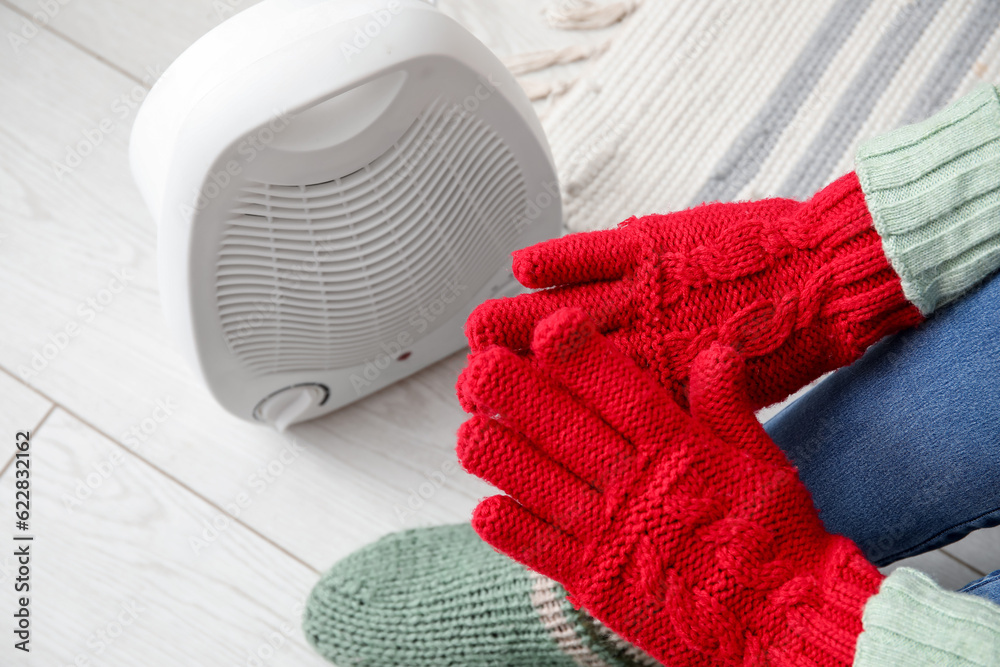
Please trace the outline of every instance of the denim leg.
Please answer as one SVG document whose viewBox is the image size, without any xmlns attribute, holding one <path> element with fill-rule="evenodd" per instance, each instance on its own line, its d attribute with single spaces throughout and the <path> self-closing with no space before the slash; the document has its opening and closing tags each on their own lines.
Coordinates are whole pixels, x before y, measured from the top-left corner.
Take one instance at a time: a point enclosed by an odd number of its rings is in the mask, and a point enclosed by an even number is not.
<svg viewBox="0 0 1000 667">
<path fill-rule="evenodd" d="M 765 428 L 798 468 L 828 530 L 853 538 L 873 562 L 883 565 L 952 543 L 976 529 L 1000 524 L 1000 276 L 995 276 L 978 290 L 940 311 L 918 328 L 877 344 L 852 366 L 837 371 L 768 422 Z"/>
<path fill-rule="evenodd" d="M 1000 605 L 1000 569 L 988 575 L 965 586 L 959 592 L 967 593 L 979 596 Z"/>
</svg>

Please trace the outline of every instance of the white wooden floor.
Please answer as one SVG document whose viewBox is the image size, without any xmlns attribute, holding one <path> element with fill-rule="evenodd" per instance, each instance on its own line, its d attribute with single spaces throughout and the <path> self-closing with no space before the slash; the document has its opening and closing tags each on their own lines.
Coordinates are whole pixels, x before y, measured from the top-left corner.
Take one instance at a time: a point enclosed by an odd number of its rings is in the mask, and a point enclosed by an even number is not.
<svg viewBox="0 0 1000 667">
<path fill-rule="evenodd" d="M 17 45 L 0 45 L 0 290 L 0 443 L 0 522 L 13 521 L 13 433 L 33 431 L 33 637 L 30 658 L 13 650 L 10 631 L 15 571 L 11 547 L 0 551 L 0 664 L 37 666 L 322 665 L 299 632 L 300 605 L 320 572 L 359 546 L 400 528 L 465 520 L 487 487 L 457 470 L 418 511 L 400 518 L 414 489 L 453 460 L 454 433 L 464 416 L 453 396 L 454 380 L 464 361 L 461 353 L 357 405 L 282 435 L 228 417 L 193 379 L 165 336 L 156 289 L 154 227 L 133 186 L 127 164 L 127 137 L 135 113 L 127 98 L 138 100 L 174 57 L 207 30 L 254 0 L 0 0 L 0 35 L 32 35 Z M 501 55 L 599 38 L 593 34 L 556 32 L 545 28 L 533 0 L 441 0 L 441 7 L 467 25 Z M 944 584 L 955 588 L 1000 565 L 1000 532 L 981 533 L 952 548 L 916 560 Z M 115 127 L 72 173 L 57 175 L 55 167 L 74 144 L 103 124 Z M 48 5 L 59 9 L 43 30 L 23 32 L 30 16 Z M 128 283 L 109 303 L 92 306 L 117 271 Z M 80 328 L 55 355 L 44 348 L 75 323 Z M 32 357 L 44 351 L 52 358 L 43 365 Z M 13 530 L 0 523 L 0 541 Z"/>
</svg>

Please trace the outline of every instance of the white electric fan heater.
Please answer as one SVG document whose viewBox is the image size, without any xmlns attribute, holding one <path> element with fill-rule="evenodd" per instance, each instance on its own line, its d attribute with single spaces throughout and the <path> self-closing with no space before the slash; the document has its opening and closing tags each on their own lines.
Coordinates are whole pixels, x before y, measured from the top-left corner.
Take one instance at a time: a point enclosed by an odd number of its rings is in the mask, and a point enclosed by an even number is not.
<svg viewBox="0 0 1000 667">
<path fill-rule="evenodd" d="M 543 132 L 526 96 L 501 62 L 462 26 L 422 0 L 267 0 L 222 23 L 183 53 L 154 86 L 136 118 L 130 145 L 133 175 L 158 225 L 160 288 L 167 321 L 186 356 L 223 407 L 241 417 L 282 427 L 330 412 L 401 379 L 463 347 L 465 317 L 481 301 L 518 291 L 510 272 L 510 251 L 559 234 L 562 209 L 552 161 Z"/>
</svg>

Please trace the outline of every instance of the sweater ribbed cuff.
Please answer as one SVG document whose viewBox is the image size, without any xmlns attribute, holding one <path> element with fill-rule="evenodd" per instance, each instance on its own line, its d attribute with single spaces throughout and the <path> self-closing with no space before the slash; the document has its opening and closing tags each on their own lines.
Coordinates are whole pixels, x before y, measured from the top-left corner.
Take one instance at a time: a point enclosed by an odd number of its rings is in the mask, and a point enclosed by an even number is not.
<svg viewBox="0 0 1000 667">
<path fill-rule="evenodd" d="M 864 630 L 858 639 L 853 667 L 884 667 L 890 665 L 904 665 L 908 667 L 968 667 L 1000 664 L 1000 607 L 978 597 L 943 590 L 926 575 L 911 569 L 902 568 L 892 573 L 883 583 L 878 594 L 871 598 L 865 608 L 863 619 Z"/>
<path fill-rule="evenodd" d="M 876 229 L 881 237 L 887 257 L 901 278 L 905 296 L 926 315 L 964 293 L 1000 267 L 1000 100 L 993 85 L 983 85 L 926 121 L 897 129 L 861 144 L 856 157 L 856 169 Z"/>
</svg>

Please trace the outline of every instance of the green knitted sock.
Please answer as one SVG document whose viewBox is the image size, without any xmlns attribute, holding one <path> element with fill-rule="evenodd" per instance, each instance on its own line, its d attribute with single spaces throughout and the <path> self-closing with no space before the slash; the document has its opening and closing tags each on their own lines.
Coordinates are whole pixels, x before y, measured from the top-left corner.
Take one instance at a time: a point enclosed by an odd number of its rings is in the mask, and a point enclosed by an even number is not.
<svg viewBox="0 0 1000 667">
<path fill-rule="evenodd" d="M 348 556 L 325 574 L 312 591 L 304 616 L 304 634 L 320 653 L 340 667 L 616 667 L 655 666 L 659 664 L 584 613 L 573 608 L 560 584 L 531 572 L 497 552 L 479 538 L 469 524 L 412 530 L 390 535 Z"/>
<path fill-rule="evenodd" d="M 926 121 L 895 130 L 862 143 L 855 158 L 857 171 L 869 209 L 889 260 L 901 278 L 905 295 L 926 315 L 962 294 L 1000 267 L 1000 99 L 994 86 L 983 85 Z"/>
</svg>

